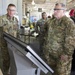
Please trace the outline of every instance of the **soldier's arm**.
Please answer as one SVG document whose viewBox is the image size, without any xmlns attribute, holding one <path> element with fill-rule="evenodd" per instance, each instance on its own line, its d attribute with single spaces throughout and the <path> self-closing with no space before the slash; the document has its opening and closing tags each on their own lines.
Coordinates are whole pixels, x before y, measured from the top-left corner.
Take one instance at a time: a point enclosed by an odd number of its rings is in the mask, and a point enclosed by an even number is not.
<svg viewBox="0 0 75 75">
<path fill-rule="evenodd" d="M 38 34 L 38 20 L 35 27 L 35 30 Z"/>
<path fill-rule="evenodd" d="M 49 26 L 51 19 L 50 19 L 46 21 L 44 25 L 44 40 L 46 36 L 47 38 Z"/>
<path fill-rule="evenodd" d="M 48 22 L 47 20 L 44 26 L 45 35 L 48 31 L 49 25 L 49 22 L 48 24 L 49 20 L 48 19 Z"/>
<path fill-rule="evenodd" d="M 44 30 L 45 28 L 44 37 L 44 42 L 42 46 L 43 48 L 42 47 L 43 51 L 44 56 L 43 54 L 44 57 L 43 57 L 46 63 L 47 61 L 48 65 L 50 60 L 49 58 L 49 54 L 48 50 L 49 52 L 48 48 L 49 50 L 48 42 L 47 38 L 49 25 L 48 20 L 45 24 Z"/>
<path fill-rule="evenodd" d="M 2 16 L 0 16 L 0 28 L 2 25 Z"/>
<path fill-rule="evenodd" d="M 75 26 L 73 22 L 71 21 L 67 21 L 69 22 L 66 22 L 65 34 L 65 38 L 64 41 L 65 39 L 64 44 L 64 48 L 63 53 L 69 57 L 73 57 L 72 56 L 75 46 Z"/>
</svg>

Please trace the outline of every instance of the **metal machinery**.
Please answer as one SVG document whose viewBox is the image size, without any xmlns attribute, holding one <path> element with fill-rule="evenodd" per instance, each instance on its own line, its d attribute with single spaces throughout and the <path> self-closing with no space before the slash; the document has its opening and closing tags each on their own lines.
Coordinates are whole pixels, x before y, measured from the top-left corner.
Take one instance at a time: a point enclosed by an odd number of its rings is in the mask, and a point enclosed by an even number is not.
<svg viewBox="0 0 75 75">
<path fill-rule="evenodd" d="M 10 64 L 11 62 L 10 67 L 10 75 L 52 75 L 50 74 L 55 72 L 50 68 L 51 67 L 47 65 L 35 52 L 31 47 L 18 39 L 17 39 L 14 37 L 6 33 L 2 33 L 4 34 L 4 39 L 6 40 L 9 52 L 10 56 Z"/>
</svg>

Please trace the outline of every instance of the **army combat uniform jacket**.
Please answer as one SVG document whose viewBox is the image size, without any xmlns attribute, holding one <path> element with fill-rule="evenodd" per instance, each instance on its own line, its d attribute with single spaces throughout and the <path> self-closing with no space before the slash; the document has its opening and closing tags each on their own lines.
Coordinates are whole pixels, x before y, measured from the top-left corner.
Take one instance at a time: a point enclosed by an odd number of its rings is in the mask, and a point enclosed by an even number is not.
<svg viewBox="0 0 75 75">
<path fill-rule="evenodd" d="M 39 42 L 41 54 L 42 52 L 42 45 L 44 40 L 43 40 L 45 29 L 44 30 L 45 24 L 48 19 L 47 18 L 45 19 L 41 19 L 37 21 L 35 29 L 36 32 L 39 33 L 38 37 L 37 38 Z"/>
<path fill-rule="evenodd" d="M 3 26 L 3 30 L 7 33 L 14 36 L 15 38 L 17 36 L 18 28 L 18 22 L 17 18 L 13 17 L 14 18 L 10 18 L 7 14 L 0 17 L 0 26 Z"/>
<path fill-rule="evenodd" d="M 0 27 L 4 27 L 3 28 L 3 30 L 4 31 L 9 34 L 16 37 L 18 30 L 18 22 L 16 18 L 15 17 L 11 18 L 6 14 L 7 15 L 0 16 Z M 0 55 L 2 55 L 2 58 L 3 62 L 2 60 L 3 64 L 2 62 L 3 66 L 2 69 L 1 67 L 3 74 L 3 75 L 7 75 L 10 65 L 10 59 L 7 46 L 6 42 L 3 38 L 3 32 L 2 33 L 1 31 L 2 29 L 0 28 L 1 30 L 0 31 L 1 34 L 0 35 L 2 35 L 0 39 L 0 47 L 1 51 Z"/>
<path fill-rule="evenodd" d="M 75 26 L 72 20 L 68 18 L 65 16 L 64 16 L 60 19 L 53 18 L 47 21 L 46 24 L 48 26 L 48 30 L 46 34 L 45 35 L 44 39 L 45 41 L 43 47 L 43 51 L 45 58 L 46 62 L 53 68 L 54 72 L 54 74 L 52 75 L 70 75 L 71 69 L 72 56 L 75 46 Z M 68 57 L 66 61 L 62 60 L 61 59 L 61 55 L 67 55 Z"/>
<path fill-rule="evenodd" d="M 48 19 L 44 20 L 45 19 L 41 19 L 37 21 L 35 29 L 37 33 L 38 31 L 39 35 L 43 35 L 44 33 L 43 34 L 44 30 L 44 25 Z"/>
</svg>

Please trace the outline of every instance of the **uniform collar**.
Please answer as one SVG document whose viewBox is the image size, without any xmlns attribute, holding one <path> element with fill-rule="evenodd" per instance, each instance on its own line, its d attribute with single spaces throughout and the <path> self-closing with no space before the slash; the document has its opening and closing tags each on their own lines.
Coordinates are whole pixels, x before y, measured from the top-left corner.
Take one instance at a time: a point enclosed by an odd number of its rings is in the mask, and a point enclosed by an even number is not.
<svg viewBox="0 0 75 75">
<path fill-rule="evenodd" d="M 59 24 L 63 22 L 61 21 L 64 21 L 66 17 L 67 16 L 63 16 L 63 17 L 59 19 L 55 18 L 51 20 L 54 20 L 54 23 Z"/>
<path fill-rule="evenodd" d="M 49 18 L 44 19 L 42 17 L 42 20 L 44 20 L 44 21 L 48 19 Z"/>
<path fill-rule="evenodd" d="M 65 15 L 59 19 L 55 18 L 55 19 L 59 21 L 63 20 L 66 16 Z"/>
<path fill-rule="evenodd" d="M 12 21 L 13 19 L 14 21 L 14 17 L 11 18 L 7 13 L 6 15 L 8 20 Z"/>
</svg>

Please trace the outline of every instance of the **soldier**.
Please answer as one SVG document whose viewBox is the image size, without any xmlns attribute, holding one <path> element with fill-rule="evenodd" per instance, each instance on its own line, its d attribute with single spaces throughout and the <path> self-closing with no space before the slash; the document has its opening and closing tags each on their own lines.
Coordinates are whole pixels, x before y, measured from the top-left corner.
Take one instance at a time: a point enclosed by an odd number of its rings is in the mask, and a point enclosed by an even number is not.
<svg viewBox="0 0 75 75">
<path fill-rule="evenodd" d="M 18 22 L 17 18 L 14 17 L 14 16 L 16 12 L 16 6 L 13 4 L 9 4 L 7 10 L 7 14 L 3 15 L 2 17 L 1 15 L 1 26 L 3 26 L 3 30 L 7 33 L 8 33 L 16 37 L 15 35 L 18 33 L 15 31 L 19 31 L 17 30 L 18 28 Z"/>
<path fill-rule="evenodd" d="M 0 17 L 0 26 L 4 27 L 3 28 L 3 32 L 4 31 L 7 33 L 12 35 L 16 37 L 16 36 L 18 29 L 18 22 L 16 18 L 15 19 L 14 15 L 16 11 L 16 6 L 13 4 L 9 4 L 7 10 L 7 14 L 4 15 Z M 0 42 L 2 44 L 1 48 L 3 60 L 3 74 L 6 75 L 7 75 L 9 69 L 10 63 L 10 59 L 7 47 L 7 45 L 4 39 L 2 39 L 2 43 Z"/>
<path fill-rule="evenodd" d="M 46 62 L 51 66 L 54 71 L 54 74 L 51 75 L 70 75 L 71 70 L 72 56 L 75 46 L 75 26 L 73 21 L 69 18 L 65 16 L 65 5 L 62 3 L 56 3 L 55 6 L 54 10 L 54 14 L 52 15 L 55 17 L 47 21 L 45 25 L 49 26 L 48 27 L 48 30 L 45 35 L 44 39 L 45 41 L 43 45 L 43 52 L 45 59 Z"/>
<path fill-rule="evenodd" d="M 36 32 L 39 33 L 38 39 L 40 44 L 40 48 L 42 51 L 41 46 L 43 43 L 44 32 L 45 30 L 44 29 L 44 25 L 47 20 L 48 20 L 46 12 L 43 12 L 42 14 L 42 18 L 41 19 L 37 21 L 35 29 Z"/>
</svg>

